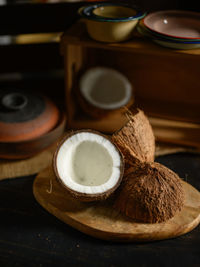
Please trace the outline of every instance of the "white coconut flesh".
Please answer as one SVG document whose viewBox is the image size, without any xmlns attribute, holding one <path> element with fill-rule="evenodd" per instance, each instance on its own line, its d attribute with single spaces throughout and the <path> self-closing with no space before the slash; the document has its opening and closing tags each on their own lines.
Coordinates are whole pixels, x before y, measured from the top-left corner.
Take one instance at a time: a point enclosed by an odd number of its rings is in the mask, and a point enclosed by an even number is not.
<svg viewBox="0 0 200 267">
<path fill-rule="evenodd" d="M 84 98 L 91 104 L 99 108 L 106 109 L 116 109 L 121 107 L 127 104 L 131 98 L 132 92 L 132 86 L 127 78 L 121 73 L 115 70 L 110 68 L 97 67 L 88 70 L 83 74 L 80 80 L 80 90 Z"/>
<path fill-rule="evenodd" d="M 105 192 L 112 188 L 116 185 L 119 180 L 121 176 L 121 155 L 117 149 L 109 140 L 102 136 L 95 133 L 85 132 L 81 132 L 75 134 L 64 141 L 64 142 L 60 147 L 57 153 L 56 161 L 56 165 L 58 176 L 67 187 L 77 192 L 89 194 L 96 194 Z"/>
</svg>

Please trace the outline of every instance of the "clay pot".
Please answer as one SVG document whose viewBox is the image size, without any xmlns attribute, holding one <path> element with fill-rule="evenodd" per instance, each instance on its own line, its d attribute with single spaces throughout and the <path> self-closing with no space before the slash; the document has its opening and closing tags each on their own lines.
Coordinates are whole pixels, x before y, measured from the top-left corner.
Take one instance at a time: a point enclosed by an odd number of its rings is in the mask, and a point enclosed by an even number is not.
<svg viewBox="0 0 200 267">
<path fill-rule="evenodd" d="M 66 118 L 65 114 L 61 112 L 51 100 L 44 96 L 30 92 L 26 92 L 19 90 L 14 90 L 10 89 L 2 90 L 0 88 L 0 158 L 11 159 L 21 159 L 33 156 L 34 155 L 49 147 L 59 139 L 64 132 L 66 123 Z"/>
<path fill-rule="evenodd" d="M 17 142 L 0 142 L 0 158 L 7 159 L 23 159 L 28 158 L 37 154 L 41 152 L 56 143 L 60 137 L 61 137 L 64 132 L 66 123 L 66 117 L 64 113 L 61 113 L 61 115 L 56 127 L 47 133 L 37 138 L 25 141 Z"/>
<path fill-rule="evenodd" d="M 59 117 L 59 110 L 52 101 L 44 96 L 32 93 L 19 90 L 8 89 L 6 90 L 0 90 L 0 142 L 16 142 L 34 139 L 48 132 L 55 127 L 58 121 Z"/>
</svg>

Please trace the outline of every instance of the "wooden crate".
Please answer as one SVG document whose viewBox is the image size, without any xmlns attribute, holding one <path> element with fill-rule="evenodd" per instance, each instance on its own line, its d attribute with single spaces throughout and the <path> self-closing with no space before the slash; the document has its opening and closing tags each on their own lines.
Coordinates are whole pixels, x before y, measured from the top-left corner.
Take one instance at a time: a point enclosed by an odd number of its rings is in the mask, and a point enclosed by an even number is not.
<svg viewBox="0 0 200 267">
<path fill-rule="evenodd" d="M 162 47 L 155 44 L 136 33 L 132 40 L 124 43 L 116 43 L 110 44 L 97 42 L 88 37 L 86 30 L 85 25 L 81 20 L 70 28 L 61 38 L 61 53 L 64 57 L 65 71 L 66 103 L 66 108 L 69 121 L 69 128 L 77 129 L 84 128 L 89 128 L 99 130 L 107 133 L 111 133 L 120 128 L 126 119 L 124 114 L 118 115 L 113 115 L 99 120 L 95 120 L 87 116 L 80 108 L 78 104 L 74 93 L 77 88 L 79 73 L 91 67 L 98 66 L 105 66 L 114 68 L 125 74 L 132 84 L 134 89 L 135 97 L 135 105 L 143 109 L 149 117 L 158 140 L 187 145 L 200 147 L 200 70 L 199 66 L 200 62 L 200 49 L 190 50 L 175 50 Z"/>
</svg>

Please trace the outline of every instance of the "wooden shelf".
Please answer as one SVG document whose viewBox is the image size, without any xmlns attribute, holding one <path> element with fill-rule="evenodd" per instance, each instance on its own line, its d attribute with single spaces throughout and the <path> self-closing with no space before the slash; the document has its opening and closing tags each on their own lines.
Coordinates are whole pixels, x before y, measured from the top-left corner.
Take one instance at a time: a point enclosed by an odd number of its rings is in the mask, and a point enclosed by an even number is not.
<svg viewBox="0 0 200 267">
<path fill-rule="evenodd" d="M 145 110 L 146 113 L 151 117 L 155 117 L 169 120 L 174 121 L 172 120 L 183 122 L 187 122 L 200 124 L 200 107 L 198 104 L 180 103 L 175 103 L 168 101 L 160 101 L 152 100 L 150 101 L 146 98 L 142 99 L 137 99 L 137 102 L 140 108 Z"/>
<path fill-rule="evenodd" d="M 135 106 L 143 109 L 150 119 L 157 139 L 162 141 L 200 147 L 200 94 L 199 71 L 200 49 L 190 50 L 175 50 L 162 47 L 151 42 L 136 33 L 132 40 L 124 43 L 114 43 L 110 44 L 97 42 L 91 39 L 88 35 L 83 21 L 79 21 L 62 35 L 60 45 L 61 53 L 64 57 L 65 71 L 66 105 L 68 117 L 68 126 L 73 129 L 88 128 L 99 130 L 107 133 L 111 133 L 120 128 L 126 120 L 124 114 L 114 114 L 99 120 L 95 120 L 87 116 L 80 108 L 74 92 L 77 91 L 80 74 L 89 68 L 96 66 L 102 66 L 114 68 L 126 75 L 133 87 L 135 98 Z"/>
<path fill-rule="evenodd" d="M 102 43 L 91 39 L 88 35 L 86 31 L 85 23 L 81 20 L 75 24 L 67 31 L 63 34 L 62 39 L 62 44 L 61 51 L 69 44 L 85 46 L 86 47 L 100 48 L 103 49 L 116 50 L 140 53 L 145 54 L 162 54 L 164 53 L 170 56 L 174 54 L 182 56 L 183 55 L 200 55 L 200 49 L 185 50 L 173 49 L 162 47 L 148 40 L 144 37 L 135 32 L 132 40 L 126 42 L 118 43 Z"/>
</svg>

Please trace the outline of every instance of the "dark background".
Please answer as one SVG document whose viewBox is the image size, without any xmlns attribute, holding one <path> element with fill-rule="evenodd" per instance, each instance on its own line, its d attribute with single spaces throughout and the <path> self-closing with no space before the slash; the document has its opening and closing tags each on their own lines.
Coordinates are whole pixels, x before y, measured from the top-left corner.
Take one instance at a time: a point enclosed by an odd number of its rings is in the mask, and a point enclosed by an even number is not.
<svg viewBox="0 0 200 267">
<path fill-rule="evenodd" d="M 35 200 L 32 193 L 32 186 L 35 175 L 0 182 L 0 267 L 9 266 L 36 266 L 40 267 L 45 266 L 134 266 L 200 266 L 200 227 L 185 235 L 175 239 L 143 244 L 133 243 L 128 244 L 107 242 L 95 239 L 73 229 L 46 212 Z M 59 43 L 52 43 L 17 45 L 13 42 L 7 44 L 0 44 L 0 87 L 13 86 L 27 89 L 44 90 L 50 97 L 54 97 L 55 88 L 58 98 L 63 100 L 64 90 L 64 72 L 63 59 L 59 52 Z M 16 35 L 22 33 L 63 32 L 78 18 L 77 9 L 85 2 L 69 3 L 63 2 L 51 3 L 24 1 L 8 1 L 0 6 L 0 35 Z M 173 169 L 184 179 L 200 190 L 200 155 L 178 154 L 157 158 L 158 161 Z M 135 2 L 149 12 L 166 9 L 179 9 L 200 11 L 198 1 L 183 1 L 179 0 L 161 1 L 153 1 L 144 0 Z M 20 73 L 20 78 L 16 78 L 15 73 Z"/>
</svg>

